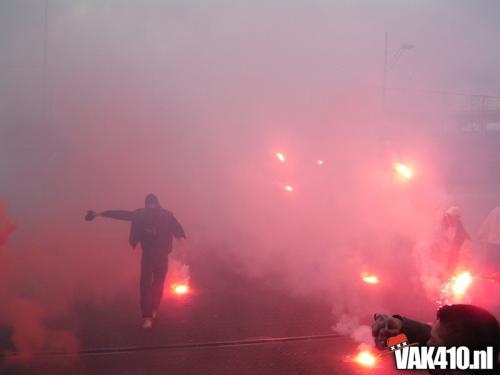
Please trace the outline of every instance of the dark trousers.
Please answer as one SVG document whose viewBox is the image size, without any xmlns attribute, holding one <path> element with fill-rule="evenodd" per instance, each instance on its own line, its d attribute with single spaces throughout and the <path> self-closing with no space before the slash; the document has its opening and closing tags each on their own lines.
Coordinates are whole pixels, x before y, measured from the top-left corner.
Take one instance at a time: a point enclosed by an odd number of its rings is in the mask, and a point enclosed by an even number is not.
<svg viewBox="0 0 500 375">
<path fill-rule="evenodd" d="M 142 316 L 145 318 L 151 318 L 153 311 L 157 311 L 160 305 L 162 299 L 165 279 L 168 267 L 168 254 L 164 251 L 160 251 L 152 249 L 143 249 L 141 261 L 140 292 L 140 296 Z"/>
</svg>

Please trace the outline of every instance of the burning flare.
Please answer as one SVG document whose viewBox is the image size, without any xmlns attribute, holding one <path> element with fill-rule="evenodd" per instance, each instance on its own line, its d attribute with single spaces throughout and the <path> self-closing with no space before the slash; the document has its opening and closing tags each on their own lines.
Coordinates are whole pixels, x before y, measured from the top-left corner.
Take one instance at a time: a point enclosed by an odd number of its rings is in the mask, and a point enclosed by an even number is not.
<svg viewBox="0 0 500 375">
<path fill-rule="evenodd" d="M 394 163 L 393 167 L 399 176 L 407 180 L 411 179 L 413 176 L 413 172 L 411 168 L 407 165 L 400 163 Z"/>
<path fill-rule="evenodd" d="M 323 160 L 319 160 L 318 159 L 317 164 L 321 166 L 322 164 L 323 166 L 324 162 Z"/>
<path fill-rule="evenodd" d="M 463 300 L 467 295 L 468 290 L 472 282 L 474 277 L 468 272 L 463 272 L 448 279 L 441 289 L 441 293 L 437 303 L 439 307 L 453 303 L 457 303 Z"/>
<path fill-rule="evenodd" d="M 468 272 L 464 272 L 462 273 L 457 275 L 452 278 L 452 282 L 451 287 L 454 297 L 458 299 L 462 297 L 467 291 L 472 282 L 472 277 L 470 273 Z"/>
<path fill-rule="evenodd" d="M 283 153 L 279 152 L 275 152 L 277 153 L 275 154 L 278 160 L 282 162 L 285 162 L 286 160 L 286 159 Z"/>
<path fill-rule="evenodd" d="M 379 282 L 379 278 L 375 275 L 363 275 L 362 279 L 365 283 L 370 284 L 378 284 Z"/>
<path fill-rule="evenodd" d="M 289 192 L 293 192 L 294 190 L 294 188 L 290 185 L 286 185 L 284 188 L 285 190 Z"/>
<path fill-rule="evenodd" d="M 374 354 L 367 350 L 365 350 L 360 352 L 355 356 L 354 361 L 360 365 L 366 367 L 371 367 L 375 366 L 377 362 L 377 358 Z"/>
<path fill-rule="evenodd" d="M 189 291 L 189 286 L 186 284 L 173 284 L 171 287 L 172 290 L 174 294 L 180 295 L 184 295 L 188 293 Z"/>
</svg>

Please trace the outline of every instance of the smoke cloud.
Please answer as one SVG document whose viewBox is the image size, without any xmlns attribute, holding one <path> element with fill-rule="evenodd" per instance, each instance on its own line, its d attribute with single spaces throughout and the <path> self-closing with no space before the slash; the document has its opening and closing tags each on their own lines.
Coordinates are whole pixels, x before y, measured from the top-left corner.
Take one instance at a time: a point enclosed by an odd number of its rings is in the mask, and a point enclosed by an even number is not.
<svg viewBox="0 0 500 375">
<path fill-rule="evenodd" d="M 475 230 L 482 212 L 488 213 L 499 193 L 467 201 L 467 195 L 450 188 L 448 167 L 462 152 L 450 146 L 442 127 L 449 125 L 449 111 L 461 103 L 442 104 L 442 96 L 416 91 L 430 89 L 493 93 L 499 88 L 498 52 L 484 41 L 500 31 L 491 2 L 422 1 L 414 4 L 391 1 L 326 2 L 322 1 L 168 1 L 50 1 L 47 8 L 39 1 L 3 2 L 0 6 L 1 59 L 0 116 L 2 195 L 19 227 L 0 211 L 0 271 L 1 324 L 13 327 L 12 340 L 17 350 L 27 354 L 44 350 L 76 350 L 79 346 L 77 305 L 87 303 L 106 308 L 117 296 L 137 289 L 139 252 L 127 251 L 127 228 L 121 223 L 99 219 L 89 224 L 82 220 L 87 209 L 134 209 L 140 207 L 147 192 L 157 193 L 163 206 L 173 211 L 187 231 L 192 257 L 212 250 L 213 258 L 254 281 L 276 279 L 292 296 L 316 296 L 330 302 L 334 318 L 344 327 L 343 317 L 353 317 L 357 323 L 340 330 L 366 334 L 362 327 L 376 311 L 397 312 L 431 320 L 435 306 L 426 299 L 415 262 L 421 252 L 416 246 L 434 225 L 436 213 L 452 204 L 465 204 L 464 217 L 481 206 L 469 224 Z M 389 62 L 385 100 L 382 94 L 385 31 L 389 36 Z M 392 168 L 396 162 L 412 165 L 414 179 L 402 181 Z M 376 287 L 361 281 L 363 273 L 375 273 L 381 280 Z M 394 54 L 403 42 L 416 45 L 393 61 Z M 276 158 L 276 151 L 284 154 L 285 163 Z"/>
</svg>

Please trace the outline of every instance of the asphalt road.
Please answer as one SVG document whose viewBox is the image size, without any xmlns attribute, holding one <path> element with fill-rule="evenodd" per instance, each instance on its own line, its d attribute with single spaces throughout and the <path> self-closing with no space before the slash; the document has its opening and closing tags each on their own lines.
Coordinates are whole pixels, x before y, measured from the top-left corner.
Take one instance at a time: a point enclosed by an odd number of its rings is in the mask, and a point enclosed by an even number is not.
<svg viewBox="0 0 500 375">
<path fill-rule="evenodd" d="M 394 372 L 393 356 L 386 356 L 375 368 L 365 369 L 347 358 L 357 352 L 357 344 L 349 337 L 343 336 L 295 341 L 273 341 L 268 339 L 320 335 L 331 335 L 334 322 L 330 304 L 320 298 L 310 298 L 291 296 L 270 279 L 262 280 L 243 279 L 239 274 L 221 266 L 217 269 L 200 268 L 193 279 L 193 292 L 181 298 L 170 296 L 165 300 L 154 329 L 150 331 L 143 331 L 138 311 L 136 295 L 127 290 L 103 306 L 84 300 L 75 305 L 73 318 L 69 322 L 80 344 L 81 353 L 60 355 L 38 355 L 20 364 L 11 359 L 0 358 L 0 373 L 7 375 L 68 375 L 160 374 L 164 375 L 191 374 L 224 375 L 229 374 L 266 374 L 273 375 L 288 374 L 356 374 L 389 375 Z M 210 343 L 233 342 L 242 340 L 258 341 L 252 344 L 214 345 Z M 103 349 L 117 348 L 116 352 L 99 353 Z M 207 344 L 196 347 L 177 347 L 180 345 Z M 0 345 L 7 348 L 9 343 L 3 342 L 0 333 Z"/>
<path fill-rule="evenodd" d="M 393 373 L 393 359 L 388 357 L 375 368 L 365 369 L 345 358 L 357 347 L 347 337 L 330 340 L 324 340 L 240 346 L 236 347 L 171 350 L 163 350 L 116 354 L 39 358 L 27 367 L 11 366 L 5 370 L 5 374 L 76 374 L 80 375 L 95 374 L 111 375 L 126 374 L 134 375 L 155 374 L 215 374 L 219 375 L 232 374 L 267 374 L 272 375 L 289 374 L 357 374 L 388 375 Z"/>
</svg>

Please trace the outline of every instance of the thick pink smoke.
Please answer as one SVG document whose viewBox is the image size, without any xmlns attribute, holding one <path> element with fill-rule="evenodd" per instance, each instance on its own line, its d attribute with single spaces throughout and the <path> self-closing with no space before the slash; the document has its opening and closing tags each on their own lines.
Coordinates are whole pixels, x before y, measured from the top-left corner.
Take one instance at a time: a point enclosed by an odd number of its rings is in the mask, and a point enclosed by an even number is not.
<svg viewBox="0 0 500 375">
<path fill-rule="evenodd" d="M 60 231 L 68 228 L 59 223 L 39 224 L 40 233 L 32 232 L 30 241 L 23 240 L 7 241 L 17 225 L 6 215 L 5 206 L 2 202 L 0 213 L 0 231 L 1 235 L 0 258 L 1 273 L 0 302 L 2 306 L 0 313 L 0 324 L 12 328 L 11 340 L 16 354 L 7 356 L 10 361 L 24 363 L 31 359 L 33 353 L 46 351 L 71 352 L 80 348 L 76 333 L 78 326 L 78 320 L 72 318 L 74 304 L 90 296 L 93 304 L 101 304 L 113 297 L 118 284 L 127 282 L 130 275 L 115 273 L 115 280 L 104 282 L 106 269 L 99 266 L 104 263 L 93 258 L 91 247 L 81 239 L 75 238 L 74 233 L 61 234 Z M 59 234 L 53 238 L 45 234 L 54 232 Z M 66 323 L 53 324 L 61 320 Z M 79 252 L 79 256 L 75 258 L 75 252 Z M 89 259 L 83 256 L 84 250 Z"/>
<path fill-rule="evenodd" d="M 81 219 L 87 209 L 133 209 L 141 206 L 145 193 L 155 192 L 186 228 L 193 256 L 209 249 L 244 277 L 274 280 L 291 294 L 317 296 L 330 302 L 335 317 L 355 315 L 359 323 L 378 309 L 426 315 L 425 303 L 418 304 L 408 290 L 421 290 L 421 282 L 414 269 L 412 250 L 432 224 L 436 211 L 449 205 L 456 196 L 443 181 L 444 164 L 464 151 L 444 149 L 439 137 L 445 108 L 441 96 L 405 95 L 398 91 L 388 91 L 384 108 L 381 91 L 385 32 L 389 30 L 390 54 L 406 41 L 418 45 L 389 72 L 388 87 L 481 89 L 475 77 L 498 76 L 494 47 L 483 48 L 487 28 L 469 28 L 468 16 L 496 31 L 496 19 L 483 24 L 483 14 L 495 13 L 469 5 L 452 14 L 446 11 L 450 4 L 405 6 L 386 3 L 294 2 L 285 8 L 276 2 L 216 2 L 151 2 L 114 1 L 102 2 L 50 2 L 46 26 L 42 7 L 1 5 L 2 55 L 5 83 L 0 86 L 2 103 L 1 130 L 2 175 L 5 182 L 5 198 L 19 225 L 17 233 L 6 242 L 14 227 L 3 211 L 0 217 L 0 276 L 1 322 L 14 328 L 13 342 L 25 354 L 57 347 L 76 349 L 75 333 L 79 322 L 74 305 L 85 301 L 105 308 L 122 292 L 135 307 L 139 253 L 131 251 L 126 243 L 127 225 L 102 219 L 88 224 Z M 412 163 L 416 178 L 406 185 L 394 180 L 392 165 L 396 161 Z M 377 273 L 381 285 L 371 288 L 359 280 L 362 272 Z M 486 207 L 499 196 L 495 192 L 469 201 L 472 209 L 479 202 Z M 71 323 L 55 329 L 46 322 L 68 316 Z M 278 150 L 287 154 L 287 163 L 279 163 L 274 155 Z M 496 79 L 483 79 L 490 90 Z M 292 193 L 282 190 L 288 183 L 295 189 Z"/>
<path fill-rule="evenodd" d="M 48 256 L 41 255 L 29 250 L 21 255 L 24 249 L 16 248 L 7 243 L 8 238 L 16 228 L 16 224 L 7 215 L 3 200 L 0 204 L 0 262 L 2 269 L 1 276 L 0 301 L 2 308 L 0 315 L 0 324 L 12 327 L 12 335 L 11 339 L 18 355 L 7 357 L 12 361 L 21 362 L 29 360 L 34 352 L 45 350 L 66 351 L 71 351 L 78 348 L 78 342 L 71 330 L 65 329 L 52 329 L 48 327 L 47 322 L 51 315 L 60 316 L 60 311 L 54 313 L 69 302 L 65 301 L 55 309 L 49 305 L 54 301 L 45 299 L 43 290 L 45 281 L 49 280 L 49 274 L 38 271 L 40 265 L 50 261 Z M 31 289 L 28 293 L 25 288 Z"/>
</svg>

